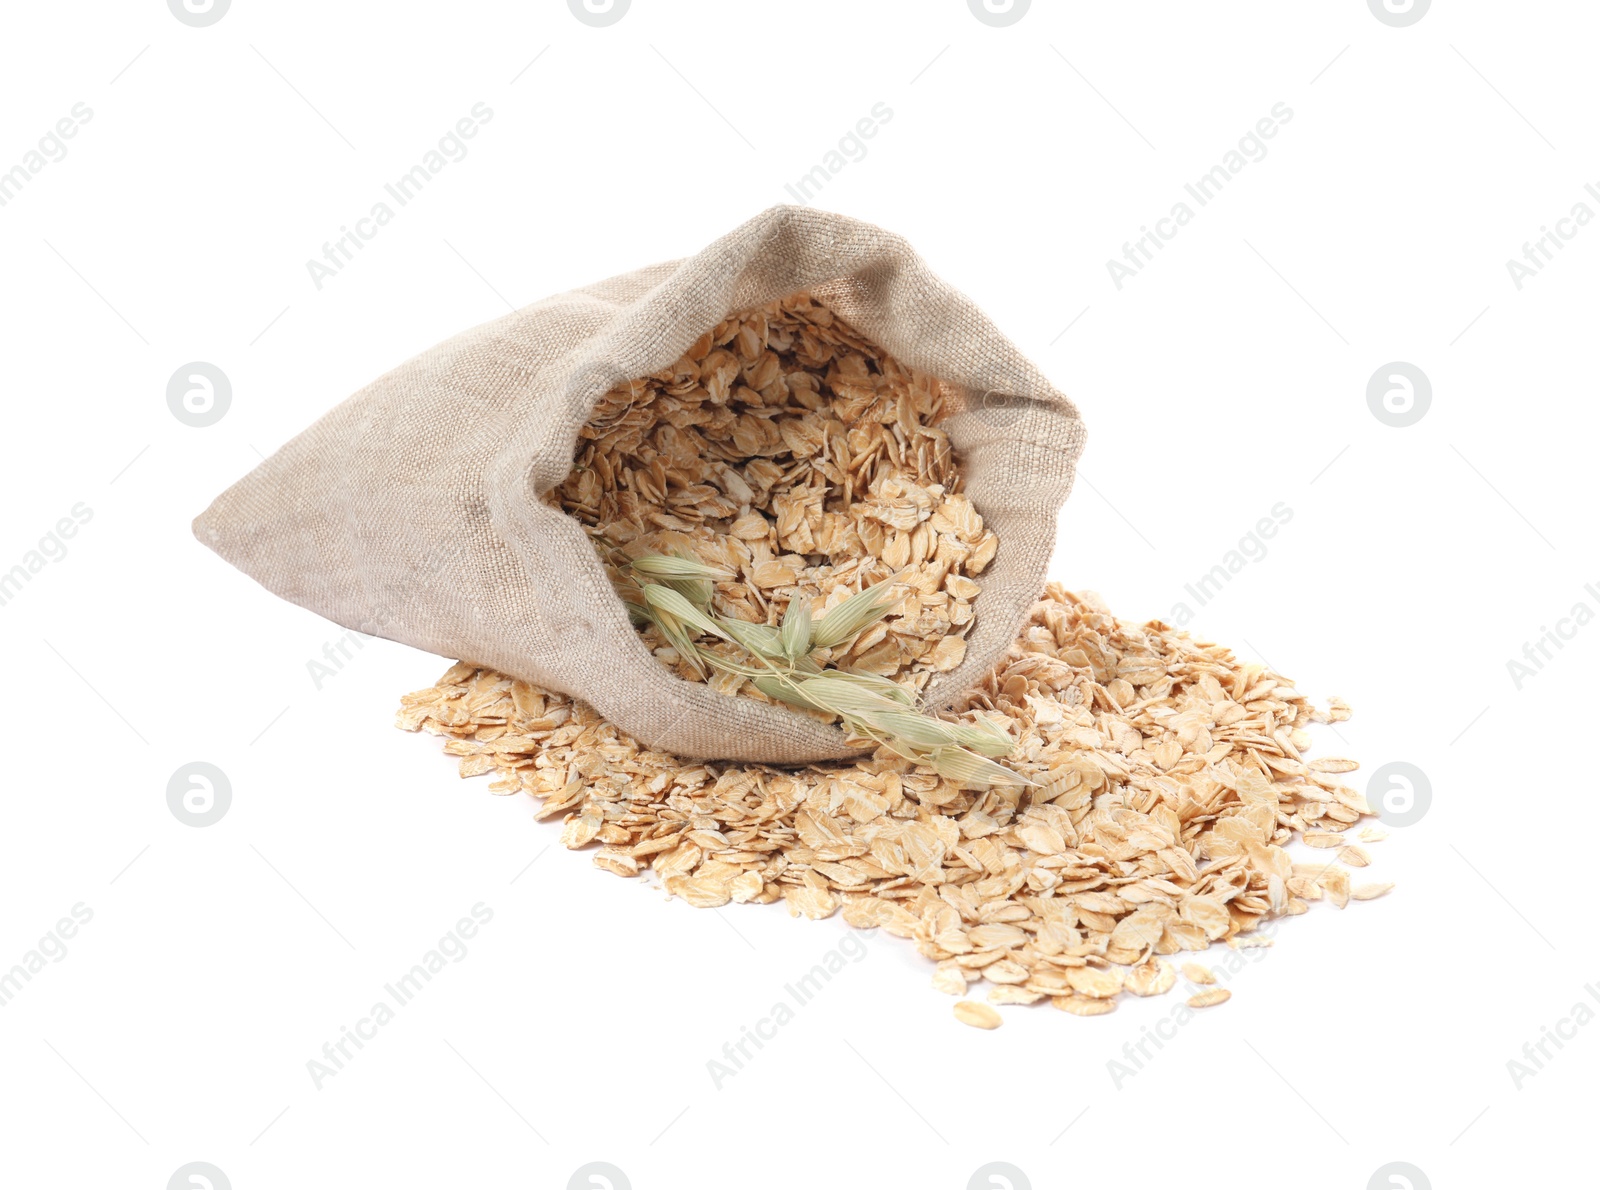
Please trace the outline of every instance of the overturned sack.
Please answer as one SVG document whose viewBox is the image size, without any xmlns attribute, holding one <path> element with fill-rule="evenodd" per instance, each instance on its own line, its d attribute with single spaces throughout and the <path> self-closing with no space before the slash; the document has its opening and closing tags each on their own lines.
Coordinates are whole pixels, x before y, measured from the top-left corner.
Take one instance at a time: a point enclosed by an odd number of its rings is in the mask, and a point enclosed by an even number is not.
<svg viewBox="0 0 1600 1190">
<path fill-rule="evenodd" d="M 569 476 L 581 428 L 617 386 L 670 369 L 698 339 L 730 315 L 804 291 L 907 367 L 936 378 L 950 414 L 940 423 L 958 457 L 966 495 L 1001 544 L 981 576 L 979 609 L 961 664 L 928 680 L 923 701 L 935 711 L 961 697 L 1004 654 L 1044 580 L 1059 510 L 1070 490 L 1084 429 L 1075 409 L 968 300 L 934 276 L 901 238 L 857 220 L 802 208 L 776 207 L 688 259 L 650 267 L 538 303 L 449 339 L 391 372 L 339 405 L 218 498 L 193 524 L 199 539 L 273 592 L 357 631 L 475 662 L 585 700 L 640 741 L 677 754 L 785 764 L 839 758 L 858 751 L 838 728 L 791 710 L 684 681 L 658 662 L 634 629 L 583 526 L 545 497 Z"/>
</svg>

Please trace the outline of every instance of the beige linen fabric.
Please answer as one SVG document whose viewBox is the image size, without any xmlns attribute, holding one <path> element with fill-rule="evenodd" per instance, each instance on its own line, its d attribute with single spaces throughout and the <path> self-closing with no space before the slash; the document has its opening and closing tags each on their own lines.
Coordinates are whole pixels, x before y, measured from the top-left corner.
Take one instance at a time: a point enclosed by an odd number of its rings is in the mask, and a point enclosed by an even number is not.
<svg viewBox="0 0 1600 1190">
<path fill-rule="evenodd" d="M 539 498 L 569 473 L 578 431 L 599 398 L 616 384 L 663 369 L 724 316 L 808 289 L 896 358 L 945 381 L 959 410 L 944 424 L 963 464 L 966 492 L 1000 540 L 997 556 L 983 576 L 965 662 L 930 683 L 925 703 L 933 709 L 955 700 L 1004 654 L 1044 581 L 1059 509 L 1069 494 L 1085 434 L 1076 410 L 965 297 L 937 278 L 902 238 L 862 221 L 787 205 L 767 210 L 688 259 L 649 267 L 542 301 L 462 333 L 417 356 L 344 401 L 216 499 L 193 523 L 197 538 L 270 590 L 345 627 L 476 663 L 582 698 L 638 740 L 680 755 L 791 764 L 853 755 L 840 730 L 784 708 L 726 695 L 671 675 L 642 644 L 581 526 Z"/>
</svg>

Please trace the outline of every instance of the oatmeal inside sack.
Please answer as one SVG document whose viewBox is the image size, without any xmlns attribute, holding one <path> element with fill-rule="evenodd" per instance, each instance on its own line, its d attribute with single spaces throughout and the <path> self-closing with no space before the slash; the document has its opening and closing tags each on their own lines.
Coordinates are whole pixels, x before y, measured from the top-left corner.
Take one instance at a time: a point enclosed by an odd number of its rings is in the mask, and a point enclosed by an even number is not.
<svg viewBox="0 0 1600 1190">
<path fill-rule="evenodd" d="M 972 580 L 994 557 L 998 542 L 962 491 L 958 461 L 939 423 L 946 409 L 939 381 L 903 366 L 810 296 L 802 294 L 724 319 L 667 369 L 616 388 L 601 400 L 580 433 L 572 472 L 548 499 L 586 527 L 620 586 L 629 561 L 650 555 L 689 557 L 722 569 L 730 577 L 715 583 L 710 608 L 717 616 L 779 626 L 793 598 L 805 597 L 818 617 L 857 593 L 887 581 L 891 612 L 844 642 L 814 652 L 817 663 L 891 679 L 919 692 L 933 673 L 953 670 L 963 659 L 979 586 Z M 640 629 L 658 658 L 687 680 L 708 680 L 725 692 L 765 698 L 744 676 L 692 667 L 653 624 Z"/>
</svg>

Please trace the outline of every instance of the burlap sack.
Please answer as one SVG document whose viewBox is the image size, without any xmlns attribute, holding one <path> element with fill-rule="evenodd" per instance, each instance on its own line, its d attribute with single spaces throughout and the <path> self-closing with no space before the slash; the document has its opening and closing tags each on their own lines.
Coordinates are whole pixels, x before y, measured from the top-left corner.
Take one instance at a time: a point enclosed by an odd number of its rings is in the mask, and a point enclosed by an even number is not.
<svg viewBox="0 0 1600 1190">
<path fill-rule="evenodd" d="M 455 336 L 397 368 L 337 406 L 227 491 L 193 522 L 197 538 L 273 592 L 349 628 L 479 664 L 582 698 L 643 743 L 681 755 L 791 764 L 853 755 L 839 730 L 783 708 L 722 694 L 670 674 L 641 643 L 581 527 L 539 498 L 568 475 L 579 429 L 600 397 L 617 383 L 661 370 L 726 315 L 808 289 L 889 353 L 951 385 L 962 410 L 945 423 L 964 468 L 967 494 L 999 539 L 998 555 L 982 577 L 965 663 L 929 684 L 926 705 L 939 708 L 969 689 L 1005 651 L 1043 582 L 1059 510 L 1069 493 L 1085 433 L 1076 411 L 969 300 L 937 278 L 900 237 L 842 215 L 776 206 L 689 258 L 640 270 L 545 300 Z"/>
</svg>

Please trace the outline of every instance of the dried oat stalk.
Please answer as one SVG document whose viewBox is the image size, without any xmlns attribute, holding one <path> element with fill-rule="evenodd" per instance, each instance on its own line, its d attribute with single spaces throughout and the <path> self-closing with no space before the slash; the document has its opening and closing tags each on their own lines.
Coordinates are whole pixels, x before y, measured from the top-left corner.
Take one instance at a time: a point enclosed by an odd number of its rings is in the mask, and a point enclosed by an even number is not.
<svg viewBox="0 0 1600 1190">
<path fill-rule="evenodd" d="M 973 788 L 1030 782 L 991 759 L 1007 755 L 1014 745 L 1010 736 L 991 719 L 980 717 L 966 723 L 942 721 L 919 713 L 908 689 L 880 676 L 819 664 L 819 654 L 852 639 L 883 618 L 895 602 L 885 582 L 852 594 L 817 620 L 805 595 L 791 597 L 780 626 L 772 627 L 718 615 L 710 608 L 714 582 L 731 580 L 732 574 L 689 558 L 647 554 L 628 563 L 630 583 L 618 589 L 635 618 L 669 640 L 678 657 L 700 674 L 716 671 L 746 679 L 766 697 L 840 721 L 854 738 L 877 743 L 906 759 Z"/>
</svg>

